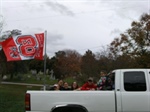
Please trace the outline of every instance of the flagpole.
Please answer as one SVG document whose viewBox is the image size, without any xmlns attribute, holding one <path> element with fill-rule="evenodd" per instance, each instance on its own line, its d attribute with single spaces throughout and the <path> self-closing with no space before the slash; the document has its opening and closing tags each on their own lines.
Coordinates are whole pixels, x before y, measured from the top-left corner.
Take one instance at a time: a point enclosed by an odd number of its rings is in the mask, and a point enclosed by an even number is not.
<svg viewBox="0 0 150 112">
<path fill-rule="evenodd" d="M 47 35 L 47 31 L 45 31 L 45 36 L 44 34 L 45 40 L 45 48 L 44 61 L 44 92 L 46 89 L 46 56 L 47 58 L 46 53 L 46 47 Z"/>
</svg>

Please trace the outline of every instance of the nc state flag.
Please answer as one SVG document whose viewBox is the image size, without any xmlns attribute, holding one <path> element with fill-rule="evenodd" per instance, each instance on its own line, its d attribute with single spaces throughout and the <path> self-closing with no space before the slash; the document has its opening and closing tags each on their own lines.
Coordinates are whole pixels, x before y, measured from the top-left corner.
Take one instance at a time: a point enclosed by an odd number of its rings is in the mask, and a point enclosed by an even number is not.
<svg viewBox="0 0 150 112">
<path fill-rule="evenodd" d="M 22 35 L 11 37 L 6 40 L 2 42 L 2 47 L 7 58 L 7 61 L 14 61 L 23 60 L 36 59 L 43 60 L 44 38 L 44 33 L 39 33 L 41 34 L 35 34 L 35 36 L 29 35 Z"/>
</svg>

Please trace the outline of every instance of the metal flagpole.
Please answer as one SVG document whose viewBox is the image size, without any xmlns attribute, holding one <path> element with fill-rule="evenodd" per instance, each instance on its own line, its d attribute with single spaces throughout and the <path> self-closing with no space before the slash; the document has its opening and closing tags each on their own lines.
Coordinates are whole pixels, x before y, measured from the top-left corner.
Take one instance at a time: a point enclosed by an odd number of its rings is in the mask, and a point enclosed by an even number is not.
<svg viewBox="0 0 150 112">
<path fill-rule="evenodd" d="M 44 90 L 46 90 L 46 56 L 47 58 L 46 53 L 46 46 L 47 36 L 47 32 L 46 30 L 44 35 L 45 41 L 45 46 L 43 47 L 45 47 L 44 60 Z"/>
<path fill-rule="evenodd" d="M 148 15 L 150 15 L 150 1 L 148 0 Z"/>
</svg>

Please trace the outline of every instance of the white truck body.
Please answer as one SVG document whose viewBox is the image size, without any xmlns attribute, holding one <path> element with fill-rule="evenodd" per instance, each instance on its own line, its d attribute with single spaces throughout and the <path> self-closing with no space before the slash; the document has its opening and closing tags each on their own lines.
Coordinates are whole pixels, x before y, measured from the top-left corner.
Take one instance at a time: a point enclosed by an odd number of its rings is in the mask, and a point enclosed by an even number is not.
<svg viewBox="0 0 150 112">
<path fill-rule="evenodd" d="M 27 91 L 26 96 L 26 112 L 78 112 L 150 112 L 150 69 L 117 69 L 119 70 L 115 70 L 112 72 L 115 76 L 115 88 L 114 90 L 110 90 L 100 91 L 99 90 L 93 91 Z"/>
</svg>

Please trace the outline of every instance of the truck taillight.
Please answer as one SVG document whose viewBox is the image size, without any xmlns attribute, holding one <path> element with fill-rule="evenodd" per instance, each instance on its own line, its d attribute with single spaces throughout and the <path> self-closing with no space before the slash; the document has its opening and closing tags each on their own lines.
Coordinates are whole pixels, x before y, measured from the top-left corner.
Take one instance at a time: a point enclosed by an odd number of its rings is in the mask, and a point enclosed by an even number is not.
<svg viewBox="0 0 150 112">
<path fill-rule="evenodd" d="M 25 109 L 26 111 L 30 111 L 31 110 L 30 103 L 30 94 L 28 93 L 26 93 L 25 98 Z"/>
</svg>

